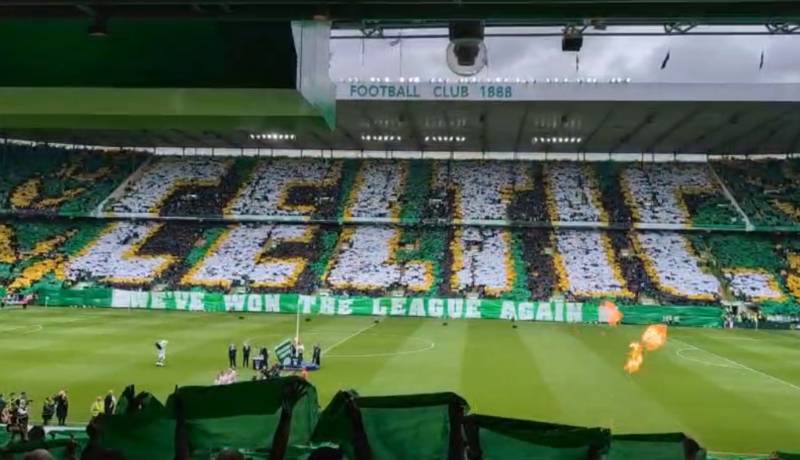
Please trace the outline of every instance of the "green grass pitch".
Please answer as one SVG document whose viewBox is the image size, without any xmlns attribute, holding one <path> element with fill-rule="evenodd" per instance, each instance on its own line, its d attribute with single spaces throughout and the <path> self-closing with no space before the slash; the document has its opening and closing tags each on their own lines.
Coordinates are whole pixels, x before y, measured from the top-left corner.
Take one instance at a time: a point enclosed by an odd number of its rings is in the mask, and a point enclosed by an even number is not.
<svg viewBox="0 0 800 460">
<path fill-rule="evenodd" d="M 432 319 L 384 318 L 376 325 L 371 317 L 316 317 L 301 322 L 301 335 L 308 351 L 317 340 L 326 352 L 322 370 L 310 374 L 324 406 L 338 389 L 353 388 L 366 395 L 453 391 L 467 398 L 473 412 L 570 424 L 610 427 L 616 433 L 684 431 L 713 451 L 751 453 L 781 450 L 800 451 L 800 337 L 797 333 L 670 328 L 667 346 L 646 356 L 642 372 L 631 376 L 622 370 L 629 342 L 639 337 L 644 327 L 564 324 L 522 323 L 514 330 L 509 322 L 485 320 L 451 321 L 446 327 Z M 88 421 L 90 401 L 112 388 L 118 393 L 126 384 L 135 383 L 138 390 L 149 390 L 164 400 L 176 385 L 211 384 L 216 373 L 227 366 L 226 344 L 249 339 L 255 348 L 265 343 L 271 347 L 294 334 L 295 317 L 289 315 L 237 314 L 35 308 L 0 311 L 0 392 L 27 391 L 34 399 L 37 420 L 43 397 L 65 387 L 71 394 L 70 421 Z M 169 340 L 167 366 L 157 369 L 153 343 L 161 337 Z"/>
</svg>

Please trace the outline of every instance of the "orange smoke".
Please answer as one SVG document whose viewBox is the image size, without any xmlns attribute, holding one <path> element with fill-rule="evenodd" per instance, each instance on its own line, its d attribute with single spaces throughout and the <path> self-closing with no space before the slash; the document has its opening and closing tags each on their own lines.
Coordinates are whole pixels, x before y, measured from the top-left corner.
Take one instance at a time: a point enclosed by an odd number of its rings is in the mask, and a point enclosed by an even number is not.
<svg viewBox="0 0 800 460">
<path fill-rule="evenodd" d="M 607 321 L 609 325 L 613 326 L 617 326 L 622 320 L 623 316 L 622 312 L 620 312 L 615 303 L 610 301 L 606 301 L 601 304 L 601 306 L 605 311 L 607 317 Z"/>
<path fill-rule="evenodd" d="M 637 372 L 640 368 L 643 362 L 644 357 L 642 345 L 638 342 L 631 342 L 629 346 L 630 350 L 628 353 L 628 358 L 624 366 L 624 370 L 630 374 Z"/>
<path fill-rule="evenodd" d="M 644 352 L 645 348 L 649 352 L 655 351 L 665 345 L 667 340 L 667 326 L 662 324 L 649 325 L 642 334 L 640 341 L 633 342 L 629 344 L 630 350 L 628 353 L 628 359 L 623 367 L 625 371 L 631 374 L 639 371 L 644 361 Z"/>
<path fill-rule="evenodd" d="M 652 352 L 665 345 L 667 340 L 667 326 L 663 324 L 655 324 L 647 327 L 643 334 L 642 333 L 641 341 L 647 351 Z"/>
</svg>

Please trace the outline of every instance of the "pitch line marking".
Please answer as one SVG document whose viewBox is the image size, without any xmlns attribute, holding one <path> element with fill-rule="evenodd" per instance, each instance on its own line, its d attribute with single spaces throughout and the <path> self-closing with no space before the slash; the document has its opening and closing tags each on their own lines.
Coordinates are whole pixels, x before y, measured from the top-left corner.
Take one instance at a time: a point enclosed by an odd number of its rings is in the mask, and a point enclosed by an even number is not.
<svg viewBox="0 0 800 460">
<path fill-rule="evenodd" d="M 670 340 L 680 343 L 686 346 L 700 350 L 738 367 L 741 369 L 748 370 L 762 376 L 775 382 L 781 383 L 794 389 L 800 392 L 800 386 L 758 370 L 745 365 L 736 361 L 714 353 L 702 348 L 675 338 L 671 338 Z"/>
<path fill-rule="evenodd" d="M 687 347 L 676 351 L 676 355 L 685 360 L 694 362 L 714 367 L 718 367 L 735 369 L 738 367 L 727 364 L 723 364 L 715 363 L 690 356 L 685 355 L 684 352 L 689 351 L 702 351 L 697 348 L 693 348 Z"/>
<path fill-rule="evenodd" d="M 743 341 L 747 341 L 758 342 L 763 341 L 760 339 L 752 337 L 740 336 L 730 336 L 722 335 L 718 337 L 715 338 L 718 339 L 722 340 Z"/>
<path fill-rule="evenodd" d="M 332 345 L 322 352 L 322 356 L 326 355 L 327 353 L 346 342 L 351 339 L 370 329 L 379 323 L 373 323 L 369 325 L 340 340 Z"/>
<path fill-rule="evenodd" d="M 27 330 L 23 332 L 19 332 L 18 334 L 29 334 L 39 332 L 43 330 L 43 324 L 33 324 L 26 326 L 12 326 L 14 327 L 0 329 L 0 332 L 4 333 L 16 331 L 20 329 L 25 329 L 34 328 L 31 330 Z"/>
<path fill-rule="evenodd" d="M 435 342 L 428 339 L 417 338 L 415 337 L 409 337 L 409 339 L 413 339 L 422 342 L 428 342 L 427 346 L 417 349 L 400 351 L 364 354 L 334 354 L 327 357 L 331 358 L 362 358 L 385 357 L 397 356 L 411 354 L 419 353 L 431 350 L 435 347 Z"/>
</svg>

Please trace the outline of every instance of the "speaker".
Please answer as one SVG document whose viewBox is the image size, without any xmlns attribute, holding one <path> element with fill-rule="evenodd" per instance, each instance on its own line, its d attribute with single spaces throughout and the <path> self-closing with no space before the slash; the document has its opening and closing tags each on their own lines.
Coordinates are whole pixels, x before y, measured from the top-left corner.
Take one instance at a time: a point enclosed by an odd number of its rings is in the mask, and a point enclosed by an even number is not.
<svg viewBox="0 0 800 460">
<path fill-rule="evenodd" d="M 583 38 L 582 34 L 576 33 L 565 33 L 562 40 L 562 52 L 580 52 L 583 42 Z"/>
</svg>

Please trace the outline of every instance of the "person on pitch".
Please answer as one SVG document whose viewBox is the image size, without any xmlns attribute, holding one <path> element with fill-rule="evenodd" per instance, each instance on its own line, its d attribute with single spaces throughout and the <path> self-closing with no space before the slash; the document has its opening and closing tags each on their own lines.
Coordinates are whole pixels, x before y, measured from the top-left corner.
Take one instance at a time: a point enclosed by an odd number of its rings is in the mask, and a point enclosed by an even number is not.
<svg viewBox="0 0 800 460">
<path fill-rule="evenodd" d="M 297 366 L 302 367 L 303 367 L 304 351 L 304 345 L 300 341 L 297 346 Z"/>
<path fill-rule="evenodd" d="M 250 367 L 249 366 L 251 347 L 248 342 L 245 342 L 242 349 L 243 353 L 242 364 L 244 368 Z"/>
<path fill-rule="evenodd" d="M 157 360 L 156 364 L 158 367 L 162 367 L 165 365 L 166 355 L 166 349 L 168 341 L 163 339 L 155 343 L 157 351 Z"/>
<path fill-rule="evenodd" d="M 236 362 L 237 348 L 235 344 L 231 343 L 228 348 L 229 366 L 231 368 L 236 368 Z"/>
<path fill-rule="evenodd" d="M 268 368 L 268 358 L 269 356 L 268 347 L 262 346 L 261 350 L 260 351 L 260 356 L 261 354 L 263 360 L 262 363 L 262 368 Z"/>
<path fill-rule="evenodd" d="M 312 363 L 319 367 L 321 364 L 321 349 L 318 343 L 316 344 L 315 344 L 313 348 L 312 359 Z"/>
</svg>

